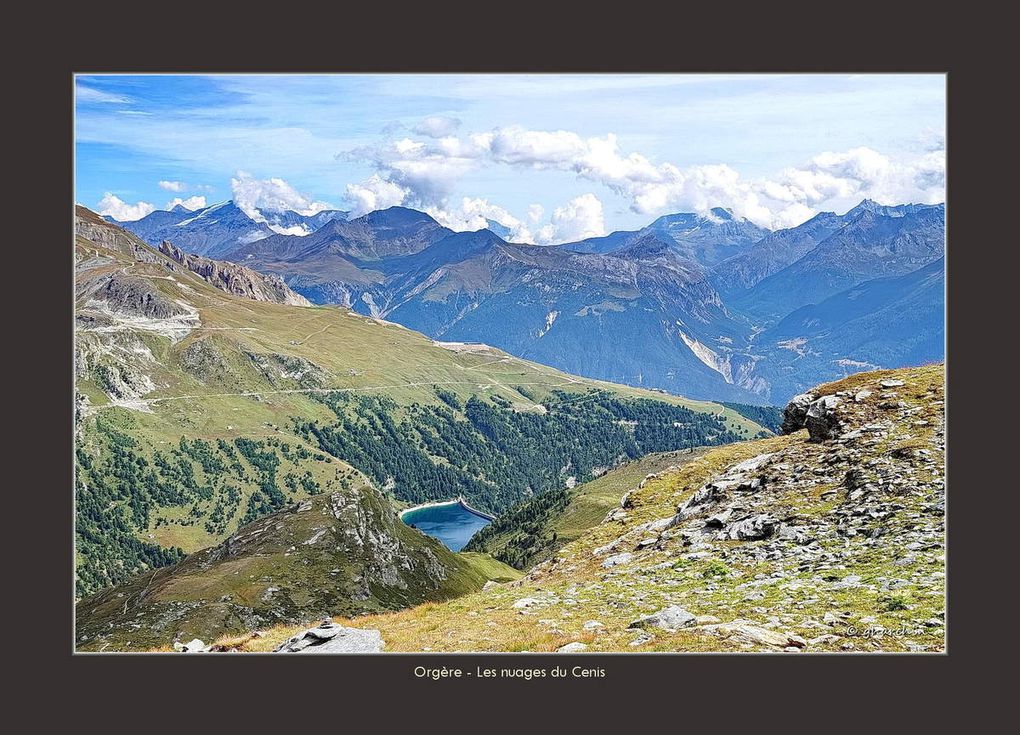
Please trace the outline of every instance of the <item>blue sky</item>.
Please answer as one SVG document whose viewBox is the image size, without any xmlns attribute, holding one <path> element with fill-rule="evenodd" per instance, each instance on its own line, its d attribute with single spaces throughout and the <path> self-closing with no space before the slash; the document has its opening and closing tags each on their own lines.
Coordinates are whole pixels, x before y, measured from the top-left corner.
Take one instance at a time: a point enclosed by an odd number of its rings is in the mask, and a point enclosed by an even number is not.
<svg viewBox="0 0 1020 735">
<path fill-rule="evenodd" d="M 945 84 L 942 75 L 377 75 L 79 76 L 76 83 L 76 201 L 130 219 L 180 199 L 190 207 L 232 198 L 256 216 L 281 206 L 309 211 L 332 206 L 361 212 L 398 203 L 425 209 L 450 226 L 472 229 L 486 217 L 506 224 L 520 240 L 547 242 L 641 226 L 660 214 L 723 206 L 768 227 L 796 224 L 820 210 L 844 210 L 866 196 L 888 203 L 942 201 L 945 182 Z"/>
</svg>

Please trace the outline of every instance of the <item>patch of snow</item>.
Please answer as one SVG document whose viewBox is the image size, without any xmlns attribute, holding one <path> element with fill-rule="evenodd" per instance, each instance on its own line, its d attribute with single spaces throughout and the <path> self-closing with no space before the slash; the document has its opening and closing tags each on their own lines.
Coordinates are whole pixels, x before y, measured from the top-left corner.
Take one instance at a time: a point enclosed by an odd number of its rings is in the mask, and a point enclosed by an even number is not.
<svg viewBox="0 0 1020 735">
<path fill-rule="evenodd" d="M 360 300 L 369 307 L 371 315 L 376 318 L 381 317 L 381 312 L 379 308 L 376 304 L 371 294 L 367 293 L 363 293 Z"/>
<path fill-rule="evenodd" d="M 249 244 L 267 238 L 267 234 L 260 230 L 252 230 L 238 237 L 236 241 L 240 244 Z M 252 257 L 250 254 L 248 257 Z"/>
</svg>

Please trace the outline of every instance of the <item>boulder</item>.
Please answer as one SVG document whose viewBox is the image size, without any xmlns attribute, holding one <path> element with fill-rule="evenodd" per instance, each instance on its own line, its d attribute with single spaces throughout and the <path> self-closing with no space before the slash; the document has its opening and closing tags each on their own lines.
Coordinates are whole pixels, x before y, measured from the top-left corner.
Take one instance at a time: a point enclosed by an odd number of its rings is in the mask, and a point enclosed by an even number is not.
<svg viewBox="0 0 1020 735">
<path fill-rule="evenodd" d="M 609 568 L 629 562 L 634 558 L 634 554 L 627 552 L 622 552 L 608 557 L 602 564 L 602 568 Z"/>
<path fill-rule="evenodd" d="M 794 396 L 788 403 L 783 412 L 783 420 L 781 426 L 781 433 L 786 434 L 792 433 L 800 429 L 804 428 L 808 408 L 815 399 L 814 394 L 809 393 L 805 393 Z"/>
<path fill-rule="evenodd" d="M 557 649 L 557 653 L 578 653 L 586 651 L 589 647 L 585 644 L 580 642 L 572 642 Z"/>
<path fill-rule="evenodd" d="M 377 653 L 383 650 L 383 641 L 379 630 L 348 628 L 337 624 L 328 618 L 318 626 L 293 637 L 277 648 L 275 652 L 303 653 Z"/>
<path fill-rule="evenodd" d="M 781 524 L 779 520 L 766 514 L 759 514 L 747 518 L 733 524 L 718 535 L 721 540 L 755 540 L 768 538 L 776 534 Z"/>
<path fill-rule="evenodd" d="M 174 642 L 174 649 L 179 652 L 190 653 L 201 652 L 205 652 L 209 650 L 202 640 L 196 638 L 186 643 Z"/>
<path fill-rule="evenodd" d="M 682 628 L 694 626 L 696 622 L 696 616 L 680 606 L 673 605 L 650 615 L 644 616 L 630 623 L 629 628 L 645 628 L 656 627 L 670 632 L 674 632 Z"/>
<path fill-rule="evenodd" d="M 839 398 L 834 395 L 828 395 L 817 399 L 810 404 L 806 412 L 805 425 L 809 433 L 809 441 L 820 442 L 834 438 L 840 434 L 840 422 L 835 410 L 839 403 Z"/>
<path fill-rule="evenodd" d="M 730 623 L 705 626 L 700 629 L 705 632 L 743 645 L 764 647 L 768 649 L 785 650 L 789 648 L 799 649 L 806 646 L 806 642 L 801 636 L 778 632 L 754 625 L 745 620 L 736 620 Z"/>
</svg>

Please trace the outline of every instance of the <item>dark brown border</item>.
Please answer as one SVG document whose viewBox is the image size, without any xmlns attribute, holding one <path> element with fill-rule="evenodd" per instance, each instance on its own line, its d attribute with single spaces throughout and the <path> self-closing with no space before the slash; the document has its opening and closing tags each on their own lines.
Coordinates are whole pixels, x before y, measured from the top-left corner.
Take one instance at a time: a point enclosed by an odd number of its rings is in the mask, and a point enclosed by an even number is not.
<svg viewBox="0 0 1020 735">
<path fill-rule="evenodd" d="M 989 459 L 997 430 L 1011 433 L 1016 423 L 989 391 L 1012 392 L 1008 359 L 988 352 L 1012 340 L 1006 308 L 988 311 L 989 267 L 1009 255 L 1012 209 L 996 199 L 999 153 L 1011 150 L 1012 135 L 997 137 L 988 103 L 1013 92 L 990 77 L 1001 62 L 957 45 L 972 21 L 923 9 L 857 3 L 839 6 L 814 5 L 783 13 L 776 6 L 644 7 L 469 5 L 442 18 L 435 4 L 405 10 L 389 4 L 370 15 L 347 4 L 328 13 L 303 6 L 264 11 L 248 7 L 104 5 L 64 11 L 51 7 L 48 18 L 11 18 L 10 40 L 30 41 L 18 65 L 8 67 L 6 119 L 22 129 L 8 134 L 8 153 L 16 159 L 15 195 L 7 200 L 6 285 L 13 298 L 8 310 L 8 429 L 13 431 L 4 519 L 10 537 L 6 580 L 7 640 L 24 662 L 26 698 L 16 703 L 41 720 L 51 713 L 81 727 L 237 728 L 244 719 L 268 727 L 347 729 L 362 720 L 387 731 L 405 717 L 419 727 L 447 727 L 454 706 L 473 731 L 522 717 L 540 731 L 550 728 L 557 712 L 575 724 L 593 716 L 600 731 L 666 724 L 682 730 L 701 720 L 714 727 L 801 724 L 817 729 L 860 718 L 862 725 L 921 727 L 939 722 L 950 703 L 1009 639 L 1013 609 L 999 597 L 1008 590 L 987 559 L 1012 559 L 1008 552 L 987 550 L 990 523 L 1006 523 L 984 516 L 995 494 L 1013 493 L 1013 476 Z M 70 243 L 71 71 L 190 71 L 924 71 L 949 73 L 949 208 L 950 482 L 950 653 L 945 656 L 776 657 L 766 656 L 514 657 L 515 666 L 582 663 L 607 669 L 605 680 L 546 682 L 415 681 L 411 672 L 417 663 L 472 667 L 489 663 L 485 658 L 390 656 L 361 658 L 70 656 L 70 433 L 69 429 L 72 283 L 66 248 Z M 994 51 L 995 19 L 979 16 L 982 47 Z M 979 332 L 976 316 L 982 316 L 991 334 Z"/>
</svg>

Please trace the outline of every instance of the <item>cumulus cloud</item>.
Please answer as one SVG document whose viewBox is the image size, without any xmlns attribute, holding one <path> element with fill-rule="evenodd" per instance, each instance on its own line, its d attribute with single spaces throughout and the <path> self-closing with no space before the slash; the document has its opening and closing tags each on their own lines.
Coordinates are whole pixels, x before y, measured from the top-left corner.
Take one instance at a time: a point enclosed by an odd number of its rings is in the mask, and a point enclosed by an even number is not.
<svg viewBox="0 0 1020 735">
<path fill-rule="evenodd" d="M 525 219 L 519 218 L 506 209 L 483 198 L 464 197 L 457 205 L 444 207 L 428 207 L 424 210 L 441 224 L 456 231 L 474 231 L 490 227 L 490 222 L 494 222 L 507 228 L 510 232 L 506 239 L 511 242 L 550 245 L 573 241 L 605 234 L 603 204 L 594 194 L 588 193 L 573 199 L 564 205 L 554 209 L 548 221 L 540 226 L 544 209 L 539 205 L 530 205 Z"/>
<path fill-rule="evenodd" d="M 165 209 L 170 210 L 179 205 L 191 211 L 207 208 L 206 197 L 197 195 L 183 199 L 177 196 L 166 204 Z"/>
<path fill-rule="evenodd" d="M 293 211 L 303 215 L 311 215 L 331 208 L 329 204 L 319 201 L 315 201 L 299 192 L 282 178 L 257 179 L 245 171 L 239 171 L 231 180 L 231 188 L 235 204 L 256 222 L 266 223 L 263 211 L 273 213 Z"/>
<path fill-rule="evenodd" d="M 483 198 L 464 197 L 457 207 L 440 208 L 434 207 L 426 208 L 426 212 L 441 224 L 456 231 L 473 231 L 488 228 L 490 221 L 506 227 L 510 232 L 507 239 L 512 242 L 528 243 L 533 241 L 534 237 L 527 224 L 499 205 L 494 204 Z"/>
<path fill-rule="evenodd" d="M 278 234 L 287 235 L 292 235 L 302 237 L 306 236 L 311 233 L 311 230 L 303 224 L 299 224 L 291 226 L 286 226 L 275 224 L 268 224 L 269 229 Z"/>
<path fill-rule="evenodd" d="M 426 136 L 432 138 L 441 138 L 452 135 L 459 127 L 461 123 L 460 119 L 439 115 L 435 116 L 430 116 L 425 118 L 412 129 L 416 134 Z"/>
<path fill-rule="evenodd" d="M 350 211 L 352 219 L 372 211 L 402 204 L 408 196 L 409 191 L 403 187 L 390 181 L 383 179 L 378 175 L 374 175 L 361 183 L 346 185 L 345 196 L 351 207 Z"/>
<path fill-rule="evenodd" d="M 602 203 L 593 193 L 586 193 L 553 210 L 550 223 L 541 228 L 536 239 L 541 244 L 553 244 L 574 241 L 604 235 L 605 229 Z"/>
<path fill-rule="evenodd" d="M 99 202 L 96 210 L 99 214 L 112 217 L 119 221 L 134 221 L 142 218 L 154 211 L 157 207 L 147 202 L 139 201 L 134 204 L 129 204 L 107 191 Z"/>
<path fill-rule="evenodd" d="M 543 131 L 514 126 L 458 136 L 423 124 L 415 130 L 431 130 L 425 141 L 407 137 L 343 154 L 346 158 L 371 163 L 376 169 L 374 189 L 387 182 L 403 192 L 402 201 L 444 211 L 448 197 L 462 177 L 484 165 L 500 165 L 537 170 L 573 172 L 577 177 L 600 184 L 630 201 L 631 210 L 648 216 L 668 211 L 695 211 L 706 215 L 713 207 L 723 207 L 764 227 L 786 227 L 801 223 L 823 209 L 836 209 L 866 197 L 888 204 L 908 202 L 934 203 L 945 199 L 945 138 L 937 133 L 927 134 L 921 155 L 895 159 L 867 147 L 820 153 L 802 165 L 788 167 L 769 177 L 746 178 L 728 164 L 716 164 L 682 167 L 670 162 L 655 162 L 641 153 L 622 151 L 615 134 L 586 138 L 567 130 Z M 594 208 L 589 206 L 577 216 L 595 226 Z M 560 207 L 565 224 L 568 210 Z M 529 215 L 532 224 L 542 217 Z M 546 227 L 557 228 L 552 220 Z"/>
</svg>

